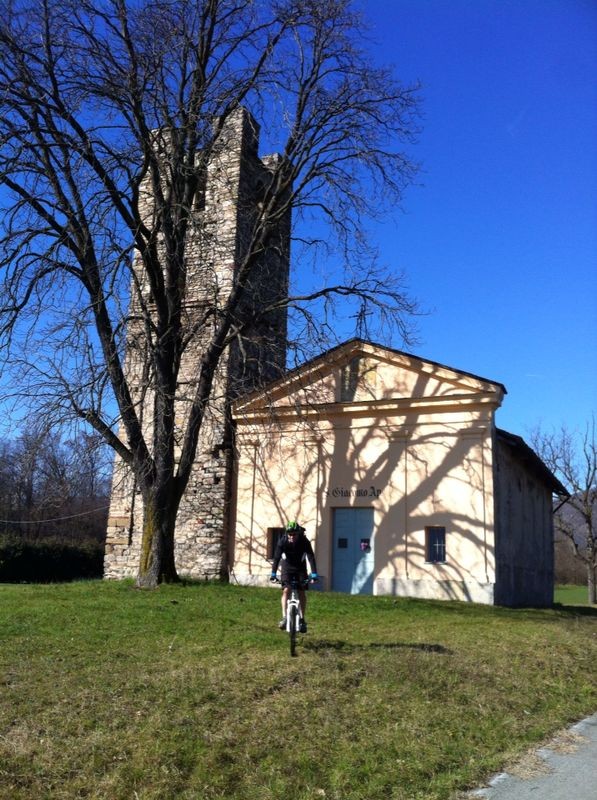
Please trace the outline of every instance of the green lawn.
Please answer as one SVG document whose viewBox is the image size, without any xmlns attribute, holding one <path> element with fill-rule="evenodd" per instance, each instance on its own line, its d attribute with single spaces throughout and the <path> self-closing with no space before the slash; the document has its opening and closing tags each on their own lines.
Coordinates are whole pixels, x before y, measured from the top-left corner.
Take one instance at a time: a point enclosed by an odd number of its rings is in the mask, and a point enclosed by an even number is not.
<svg viewBox="0 0 597 800">
<path fill-rule="evenodd" d="M 505 761 L 557 729 L 597 709 L 597 613 L 594 609 L 557 607 L 553 610 L 511 610 L 462 604 L 311 593 L 310 632 L 302 638 L 297 659 L 290 659 L 285 635 L 278 631 L 279 593 L 275 590 L 216 585 L 170 586 L 142 593 L 127 583 L 88 582 L 65 585 L 1 585 L 0 798 L 9 800 L 96 798 L 111 800 L 277 800 L 414 800 L 448 798 L 502 767 Z"/>
<path fill-rule="evenodd" d="M 588 590 L 586 585 L 560 585 L 555 587 L 554 596 L 554 602 L 557 603 L 567 605 L 581 605 L 588 604 Z"/>
</svg>

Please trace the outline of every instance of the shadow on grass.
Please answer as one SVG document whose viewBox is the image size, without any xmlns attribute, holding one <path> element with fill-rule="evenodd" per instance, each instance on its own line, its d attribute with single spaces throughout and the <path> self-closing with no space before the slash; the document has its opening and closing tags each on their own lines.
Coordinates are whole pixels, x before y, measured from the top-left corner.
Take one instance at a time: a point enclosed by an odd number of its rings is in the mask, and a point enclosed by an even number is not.
<svg viewBox="0 0 597 800">
<path fill-rule="evenodd" d="M 356 644 L 347 642 L 342 640 L 330 640 L 322 639 L 314 641 L 312 640 L 305 642 L 303 646 L 305 650 L 320 651 L 325 651 L 334 650 L 349 653 L 360 651 L 366 651 L 371 649 L 390 650 L 414 650 L 423 652 L 436 653 L 447 655 L 453 654 L 453 651 L 439 644 L 419 643 L 405 643 L 401 642 Z"/>
<path fill-rule="evenodd" d="M 553 609 L 559 613 L 571 616 L 578 616 L 597 617 L 597 606 L 581 605 L 574 605 L 555 603 L 553 605 Z"/>
</svg>

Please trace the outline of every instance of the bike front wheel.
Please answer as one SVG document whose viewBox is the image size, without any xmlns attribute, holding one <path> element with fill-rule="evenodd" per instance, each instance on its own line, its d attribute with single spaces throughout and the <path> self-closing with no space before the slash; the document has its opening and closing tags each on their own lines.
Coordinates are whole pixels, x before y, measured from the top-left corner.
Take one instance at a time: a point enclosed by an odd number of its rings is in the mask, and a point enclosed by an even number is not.
<svg viewBox="0 0 597 800">
<path fill-rule="evenodd" d="M 295 606 L 292 606 L 289 610 L 288 621 L 288 625 L 290 649 L 291 656 L 296 656 L 296 640 L 298 624 L 298 612 Z"/>
</svg>

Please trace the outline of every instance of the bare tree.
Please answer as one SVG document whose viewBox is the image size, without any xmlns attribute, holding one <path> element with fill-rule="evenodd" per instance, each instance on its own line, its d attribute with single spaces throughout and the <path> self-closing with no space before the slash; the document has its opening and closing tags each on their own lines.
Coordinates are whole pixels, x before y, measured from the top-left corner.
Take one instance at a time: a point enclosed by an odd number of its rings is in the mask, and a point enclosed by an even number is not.
<svg viewBox="0 0 597 800">
<path fill-rule="evenodd" d="M 400 85 L 389 70 L 371 64 L 363 44 L 363 23 L 344 0 L 2 0 L 0 22 L 0 192 L 6 212 L 0 242 L 0 263 L 3 273 L 1 324 L 4 363 L 20 393 L 59 422 L 74 415 L 100 433 L 132 472 L 143 497 L 144 529 L 138 584 L 145 587 L 176 578 L 173 549 L 176 512 L 187 484 L 217 370 L 224 353 L 254 324 L 285 306 L 297 314 L 297 342 L 327 329 L 318 311 L 350 299 L 360 335 L 377 323 L 404 336 L 415 306 L 405 294 L 399 275 L 379 269 L 365 239 L 366 221 L 383 206 L 397 205 L 416 168 L 400 149 L 416 132 L 417 89 Z M 233 286 L 223 302 L 204 307 L 190 329 L 183 323 L 189 231 L 206 168 L 221 144 L 228 122 L 242 104 L 262 122 L 272 146 L 281 156 L 273 162 L 235 268 Z M 246 297 L 263 252 L 275 244 L 276 230 L 292 208 L 296 237 L 306 244 L 338 242 L 335 252 L 344 269 L 336 277 L 254 308 Z M 144 377 L 153 397 L 151 433 L 144 426 L 124 362 L 126 311 L 130 304 L 143 345 Z M 184 429 L 176 441 L 175 415 L 181 360 L 192 336 L 204 342 Z M 142 193 L 149 184 L 154 200 L 154 214 L 144 215 Z M 313 219 L 326 223 L 325 233 L 314 234 Z"/>
<path fill-rule="evenodd" d="M 1 464 L 0 469 L 0 532 L 16 534 L 23 539 L 57 537 L 65 541 L 103 540 L 105 535 L 109 490 L 107 448 L 98 434 L 79 433 L 74 440 L 65 442 L 55 433 L 34 422 L 29 424 L 19 435 L 0 443 Z"/>
<path fill-rule="evenodd" d="M 555 530 L 567 539 L 574 551 L 577 558 L 585 565 L 587 573 L 588 601 L 592 604 L 597 604 L 597 446 L 595 434 L 595 419 L 593 418 L 582 435 L 575 435 L 564 425 L 558 432 L 546 433 L 538 429 L 533 432 L 531 438 L 534 448 L 549 467 L 561 480 L 571 495 L 560 503 L 555 512 Z"/>
</svg>

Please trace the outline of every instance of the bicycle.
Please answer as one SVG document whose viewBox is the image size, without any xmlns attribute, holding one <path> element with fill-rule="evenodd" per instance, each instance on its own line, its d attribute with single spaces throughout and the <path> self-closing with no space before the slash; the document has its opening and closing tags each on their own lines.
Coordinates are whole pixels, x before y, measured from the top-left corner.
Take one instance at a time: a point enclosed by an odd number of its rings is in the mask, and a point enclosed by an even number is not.
<svg viewBox="0 0 597 800">
<path fill-rule="evenodd" d="M 309 578 L 301 580 L 295 576 L 289 578 L 289 595 L 286 608 L 286 625 L 285 629 L 289 635 L 290 653 L 292 657 L 296 656 L 296 641 L 297 635 L 300 631 L 303 615 L 299 594 L 299 590 L 309 584 Z M 276 578 L 276 582 L 281 582 Z"/>
</svg>

